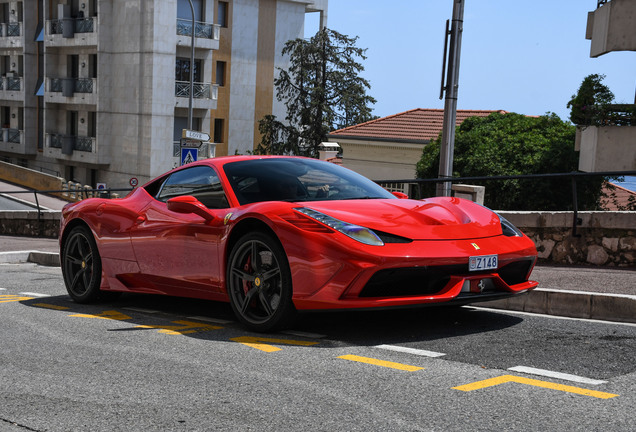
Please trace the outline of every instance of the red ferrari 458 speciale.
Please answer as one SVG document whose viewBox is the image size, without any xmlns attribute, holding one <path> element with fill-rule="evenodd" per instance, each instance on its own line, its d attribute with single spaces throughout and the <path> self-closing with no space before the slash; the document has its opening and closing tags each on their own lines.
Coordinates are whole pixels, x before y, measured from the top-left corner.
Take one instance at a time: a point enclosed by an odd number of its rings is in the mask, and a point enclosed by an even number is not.
<svg viewBox="0 0 636 432">
<path fill-rule="evenodd" d="M 118 292 L 151 293 L 225 301 L 229 301 L 238 320 L 252 330 L 270 331 L 287 325 L 298 310 L 381 308 L 440 303 L 461 304 L 496 299 L 529 291 L 538 285 L 529 279 L 537 254 L 533 242 L 504 218 L 483 206 L 458 198 L 437 197 L 422 200 L 400 199 L 366 178 L 336 164 L 307 158 L 274 156 L 235 156 L 209 159 L 179 167 L 136 189 L 121 199 L 88 199 L 65 206 L 62 215 L 60 237 L 62 270 L 69 295 L 79 303 L 91 302 Z"/>
</svg>

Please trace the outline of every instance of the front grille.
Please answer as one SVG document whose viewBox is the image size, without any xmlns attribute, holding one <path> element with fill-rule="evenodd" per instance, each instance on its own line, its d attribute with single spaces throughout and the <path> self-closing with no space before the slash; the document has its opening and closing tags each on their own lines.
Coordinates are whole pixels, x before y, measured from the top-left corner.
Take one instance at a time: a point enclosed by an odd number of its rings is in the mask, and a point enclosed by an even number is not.
<svg viewBox="0 0 636 432">
<path fill-rule="evenodd" d="M 433 295 L 440 292 L 448 283 L 452 275 L 467 273 L 467 265 L 451 265 L 447 266 L 423 267 L 400 268 L 380 270 L 373 275 L 362 290 L 359 296 L 364 297 L 414 296 L 427 295 Z"/>
<path fill-rule="evenodd" d="M 534 261 L 534 259 L 532 258 L 522 260 L 513 262 L 508 264 L 504 266 L 498 270 L 499 276 L 503 279 L 505 283 L 509 285 L 513 285 L 521 283 L 526 282 L 529 272 Z"/>
</svg>

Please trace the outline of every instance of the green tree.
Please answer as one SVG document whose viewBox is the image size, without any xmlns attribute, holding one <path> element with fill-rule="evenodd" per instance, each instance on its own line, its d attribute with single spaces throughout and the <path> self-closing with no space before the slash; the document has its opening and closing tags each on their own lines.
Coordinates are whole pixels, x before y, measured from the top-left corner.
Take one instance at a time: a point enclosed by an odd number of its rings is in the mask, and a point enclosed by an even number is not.
<svg viewBox="0 0 636 432">
<path fill-rule="evenodd" d="M 574 151 L 575 127 L 559 119 L 555 114 L 533 117 L 512 113 L 504 114 L 494 113 L 487 117 L 474 117 L 466 119 L 456 130 L 454 158 L 454 177 L 519 175 L 549 173 L 566 173 L 576 171 L 578 167 L 578 153 Z M 563 178 L 529 179 L 498 180 L 478 182 L 486 187 L 485 204 L 491 208 L 515 210 L 565 210 L 572 207 L 572 190 L 570 180 Z M 417 167 L 417 176 L 421 178 L 434 178 L 438 177 L 440 138 L 426 146 Z M 602 178 L 578 180 L 578 201 L 581 208 L 596 208 L 601 188 Z M 427 193 L 432 194 L 435 186 Z"/>
<path fill-rule="evenodd" d="M 277 99 L 284 102 L 287 110 L 286 123 L 282 122 L 274 116 L 266 116 L 258 124 L 263 138 L 254 153 L 261 154 L 271 154 L 288 153 L 311 156 L 316 156 L 318 152 L 318 145 L 327 139 L 327 135 L 330 131 L 367 121 L 373 119 L 370 106 L 375 103 L 375 99 L 365 93 L 370 87 L 369 82 L 358 75 L 364 69 L 359 60 L 364 60 L 366 49 L 356 48 L 357 37 L 351 38 L 325 27 L 309 40 L 297 39 L 288 41 L 282 51 L 282 55 L 289 55 L 290 65 L 287 70 L 279 69 L 280 73 L 274 82 L 277 92 Z"/>
<path fill-rule="evenodd" d="M 571 108 L 570 119 L 574 124 L 582 126 L 599 125 L 603 123 L 603 118 L 608 105 L 614 100 L 614 95 L 607 86 L 602 83 L 606 75 L 592 74 L 584 78 L 584 79 L 577 92 L 568 103 L 566 107 Z"/>
</svg>

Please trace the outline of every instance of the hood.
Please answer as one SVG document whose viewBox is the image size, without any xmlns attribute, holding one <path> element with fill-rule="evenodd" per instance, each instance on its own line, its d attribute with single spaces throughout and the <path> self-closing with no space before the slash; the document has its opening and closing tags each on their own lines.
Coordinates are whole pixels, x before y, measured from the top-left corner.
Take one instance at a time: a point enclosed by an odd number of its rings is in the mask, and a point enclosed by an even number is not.
<svg viewBox="0 0 636 432">
<path fill-rule="evenodd" d="M 325 201 L 306 203 L 305 207 L 321 212 L 346 222 L 415 240 L 438 240 L 442 239 L 457 240 L 490 237 L 502 234 L 500 220 L 495 213 L 484 207 L 467 200 L 457 198 L 437 197 L 424 200 L 394 199 L 381 199 L 338 201 Z"/>
</svg>

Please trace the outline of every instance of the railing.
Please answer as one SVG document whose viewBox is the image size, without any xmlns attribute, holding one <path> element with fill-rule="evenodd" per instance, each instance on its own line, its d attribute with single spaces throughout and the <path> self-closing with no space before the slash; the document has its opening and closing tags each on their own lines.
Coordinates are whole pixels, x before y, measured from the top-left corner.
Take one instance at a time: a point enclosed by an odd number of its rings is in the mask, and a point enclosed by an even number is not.
<svg viewBox="0 0 636 432">
<path fill-rule="evenodd" d="M 534 180 L 545 179 L 561 179 L 570 180 L 571 184 L 572 196 L 573 221 L 572 230 L 573 236 L 578 237 L 577 230 L 577 226 L 581 224 L 578 214 L 579 210 L 577 180 L 581 180 L 591 177 L 617 178 L 625 176 L 636 176 L 636 171 L 614 171 L 610 172 L 603 172 L 585 173 L 577 172 L 565 173 L 493 176 L 457 177 L 443 179 L 439 178 L 431 179 L 406 179 L 384 180 L 375 180 L 379 185 L 387 187 L 391 190 L 406 191 L 410 198 L 421 199 L 427 195 L 424 191 L 426 185 L 445 182 L 456 183 L 487 181 L 498 181 L 522 179 Z M 404 187 L 400 190 L 400 185 L 414 185 L 412 189 L 407 191 Z"/>
<path fill-rule="evenodd" d="M 200 99 L 216 99 L 216 93 L 215 88 L 212 84 L 206 83 L 196 83 L 196 81 L 193 85 L 193 98 Z M 175 96 L 187 98 L 190 94 L 190 81 L 175 81 Z"/>
<path fill-rule="evenodd" d="M 28 190 L 6 191 L 2 191 L 1 194 L 34 194 L 35 204 L 38 214 L 38 224 L 41 220 L 42 209 L 39 203 L 38 194 L 57 196 L 70 201 L 75 201 L 93 197 L 105 198 L 109 199 L 114 198 L 119 198 L 118 192 L 130 192 L 134 188 L 120 188 L 98 189 L 94 189 L 89 186 L 82 186 L 80 183 L 69 182 L 62 185 L 67 188 L 60 190 L 41 190 L 39 191 L 34 189 Z"/>
<path fill-rule="evenodd" d="M 93 33 L 94 31 L 94 19 L 92 18 L 77 18 L 75 21 L 75 32 L 78 33 Z"/>
<path fill-rule="evenodd" d="M 13 23 L 5 23 L 6 29 L 6 36 L 9 37 L 16 37 L 21 35 L 21 25 L 18 21 Z"/>
<path fill-rule="evenodd" d="M 7 130 L 7 141 L 13 143 L 20 143 L 21 141 L 21 131 L 18 129 L 14 129 L 10 128 L 8 129 Z"/>
<path fill-rule="evenodd" d="M 220 36 L 220 27 L 219 25 L 202 22 L 195 22 L 195 37 L 215 40 L 219 40 Z M 177 35 L 186 36 L 192 36 L 192 21 L 187 19 L 177 19 L 177 27 L 176 31 Z"/>
<path fill-rule="evenodd" d="M 65 145 L 64 144 L 71 140 L 71 149 L 84 152 L 93 152 L 95 138 L 93 137 L 80 136 L 57 134 L 49 134 L 50 138 L 49 143 L 49 148 L 55 148 L 64 149 Z"/>
<path fill-rule="evenodd" d="M 93 93 L 93 89 L 94 87 L 92 78 L 51 78 L 49 92 L 64 92 L 64 81 L 69 80 L 73 80 L 73 93 Z"/>
<path fill-rule="evenodd" d="M 18 129 L 12 128 L 2 128 L 0 131 L 0 142 L 5 142 L 21 144 L 21 139 L 22 131 Z"/>
<path fill-rule="evenodd" d="M 71 25 L 74 33 L 94 33 L 94 18 L 89 17 L 87 18 L 73 18 L 65 19 L 49 20 L 49 31 L 51 35 L 58 34 L 64 34 L 65 25 Z"/>
<path fill-rule="evenodd" d="M 6 90 L 13 91 L 20 91 L 21 89 L 22 77 L 6 77 Z"/>
<path fill-rule="evenodd" d="M 610 0 L 597 0 L 597 8 L 599 8 Z"/>
<path fill-rule="evenodd" d="M 64 22 L 64 21 L 59 19 L 57 20 L 53 20 L 49 21 L 50 25 L 49 30 L 51 35 L 56 34 L 63 34 Z"/>
</svg>

